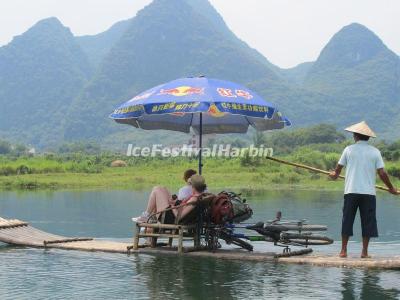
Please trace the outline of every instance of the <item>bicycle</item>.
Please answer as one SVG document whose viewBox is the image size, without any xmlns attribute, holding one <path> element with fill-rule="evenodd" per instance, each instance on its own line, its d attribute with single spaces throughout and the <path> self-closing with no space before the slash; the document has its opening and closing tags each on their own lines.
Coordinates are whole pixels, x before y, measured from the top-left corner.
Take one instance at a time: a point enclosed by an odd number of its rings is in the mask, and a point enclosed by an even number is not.
<svg viewBox="0 0 400 300">
<path fill-rule="evenodd" d="M 228 244 L 233 244 L 252 252 L 254 247 L 248 241 L 261 241 L 272 242 L 276 246 L 284 247 L 283 252 L 287 253 L 291 252 L 289 246 L 299 246 L 306 247 L 313 245 L 328 245 L 333 243 L 332 239 L 323 235 L 313 233 L 327 230 L 327 226 L 308 224 L 306 220 L 281 220 L 282 215 L 279 211 L 274 221 L 260 222 L 253 224 L 232 224 L 228 223 L 223 225 L 215 225 L 207 226 L 205 230 L 206 243 L 208 248 L 214 250 L 221 247 L 217 239 L 222 239 Z M 234 232 L 238 228 L 255 231 L 260 235 L 250 235 Z"/>
</svg>

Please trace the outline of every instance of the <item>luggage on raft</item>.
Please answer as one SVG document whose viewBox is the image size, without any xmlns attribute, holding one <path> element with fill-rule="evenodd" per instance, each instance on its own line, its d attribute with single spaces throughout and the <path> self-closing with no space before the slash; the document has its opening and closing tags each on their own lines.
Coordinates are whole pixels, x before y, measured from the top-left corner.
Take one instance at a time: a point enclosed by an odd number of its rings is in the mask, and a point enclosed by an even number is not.
<svg viewBox="0 0 400 300">
<path fill-rule="evenodd" d="M 238 193 L 222 191 L 213 198 L 210 205 L 210 209 L 211 219 L 212 223 L 216 224 L 233 223 L 239 223 L 249 219 L 252 216 L 253 212 L 249 205 L 246 203 L 246 199 L 242 199 Z"/>
</svg>

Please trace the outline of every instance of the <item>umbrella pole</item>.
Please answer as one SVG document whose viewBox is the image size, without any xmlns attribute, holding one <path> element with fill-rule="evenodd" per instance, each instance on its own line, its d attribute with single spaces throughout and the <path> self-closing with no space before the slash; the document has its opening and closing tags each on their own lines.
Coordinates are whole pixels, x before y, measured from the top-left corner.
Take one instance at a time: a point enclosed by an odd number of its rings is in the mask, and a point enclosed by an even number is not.
<svg viewBox="0 0 400 300">
<path fill-rule="evenodd" d="M 200 120 L 199 129 L 199 163 L 198 168 L 200 176 L 202 173 L 202 140 L 203 118 L 202 113 L 200 113 L 200 117 L 199 122 Z"/>
</svg>

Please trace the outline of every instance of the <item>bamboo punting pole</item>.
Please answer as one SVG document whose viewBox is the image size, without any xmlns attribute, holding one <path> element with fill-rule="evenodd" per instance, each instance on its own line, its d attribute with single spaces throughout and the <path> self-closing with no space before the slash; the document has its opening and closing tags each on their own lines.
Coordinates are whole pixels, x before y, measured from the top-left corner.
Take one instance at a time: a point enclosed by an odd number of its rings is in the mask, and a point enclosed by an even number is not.
<svg viewBox="0 0 400 300">
<path fill-rule="evenodd" d="M 323 174 L 328 175 L 330 174 L 330 172 L 325 170 L 320 169 L 313 167 L 301 164 L 291 162 L 276 158 L 269 156 L 266 157 L 266 158 L 273 161 L 288 165 L 292 166 L 309 170 L 314 172 Z M 389 191 L 389 189 L 385 187 L 378 185 L 374 186 L 378 189 L 385 191 Z M 341 175 L 338 177 L 345 180 L 345 177 Z"/>
</svg>

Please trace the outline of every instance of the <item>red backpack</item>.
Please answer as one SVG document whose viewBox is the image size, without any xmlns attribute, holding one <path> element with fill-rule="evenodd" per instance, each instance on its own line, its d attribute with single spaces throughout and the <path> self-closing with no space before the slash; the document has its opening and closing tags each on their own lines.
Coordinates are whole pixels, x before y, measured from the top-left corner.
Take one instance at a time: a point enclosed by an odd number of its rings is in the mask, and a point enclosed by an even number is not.
<svg viewBox="0 0 400 300">
<path fill-rule="evenodd" d="M 224 193 L 219 193 L 213 200 L 212 198 L 211 207 L 211 219 L 212 223 L 217 224 L 222 224 L 230 220 L 234 217 L 234 213 L 232 203 L 228 195 Z"/>
</svg>

